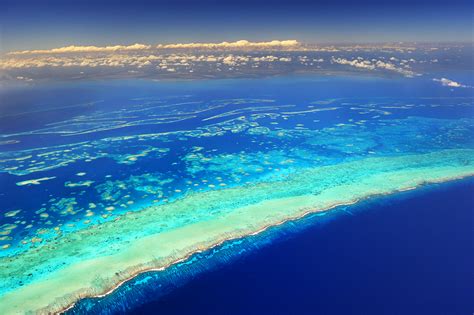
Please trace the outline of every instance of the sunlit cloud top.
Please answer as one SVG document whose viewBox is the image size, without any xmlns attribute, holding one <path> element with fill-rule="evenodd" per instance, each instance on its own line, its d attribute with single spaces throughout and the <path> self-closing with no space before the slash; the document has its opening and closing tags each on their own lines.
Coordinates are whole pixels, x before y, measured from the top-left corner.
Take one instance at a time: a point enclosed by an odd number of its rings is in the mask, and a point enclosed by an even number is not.
<svg viewBox="0 0 474 315">
<path fill-rule="evenodd" d="M 68 46 L 52 49 L 16 51 L 0 57 L 0 82 L 32 82 L 42 80 L 69 80 L 107 78 L 193 79 L 254 77 L 290 73 L 302 71 L 325 74 L 344 73 L 353 73 L 371 75 L 403 76 L 412 78 L 445 70 L 446 65 L 467 68 L 471 68 L 472 45 L 457 43 L 441 44 L 391 43 L 345 45 L 327 45 L 304 43 L 294 40 L 251 41 L 240 40 L 213 43 L 199 42 L 153 45 L 147 44 L 97 46 Z M 443 78 L 433 80 L 449 88 L 467 87 L 462 83 Z"/>
<path fill-rule="evenodd" d="M 11 55 L 15 55 L 38 54 L 44 54 L 67 53 L 72 53 L 95 52 L 112 52 L 121 51 L 140 50 L 149 49 L 153 46 L 141 44 L 136 43 L 132 45 L 126 46 L 122 45 L 108 46 L 104 46 L 100 47 L 96 46 L 75 46 L 73 45 L 64 47 L 42 50 L 34 50 L 14 51 L 7 54 Z"/>
<path fill-rule="evenodd" d="M 298 46 L 300 43 L 296 40 L 276 40 L 265 42 L 252 42 L 245 40 L 240 40 L 233 42 L 209 43 L 179 43 L 175 44 L 157 45 L 157 48 L 168 48 L 172 49 L 183 48 L 202 48 L 206 49 L 219 48 L 240 48 L 238 49 L 247 48 L 270 48 L 287 47 L 291 47 Z"/>
<path fill-rule="evenodd" d="M 264 42 L 251 42 L 247 40 L 241 40 L 233 42 L 209 43 L 186 43 L 164 44 L 159 44 L 154 47 L 160 49 L 257 49 L 286 48 L 297 47 L 300 43 L 296 40 L 275 40 Z M 77 53 L 117 52 L 122 51 L 147 50 L 154 48 L 152 45 L 149 45 L 136 43 L 132 45 L 96 46 L 76 46 L 74 45 L 57 48 L 40 50 L 26 50 L 9 52 L 8 55 L 48 54 Z"/>
</svg>

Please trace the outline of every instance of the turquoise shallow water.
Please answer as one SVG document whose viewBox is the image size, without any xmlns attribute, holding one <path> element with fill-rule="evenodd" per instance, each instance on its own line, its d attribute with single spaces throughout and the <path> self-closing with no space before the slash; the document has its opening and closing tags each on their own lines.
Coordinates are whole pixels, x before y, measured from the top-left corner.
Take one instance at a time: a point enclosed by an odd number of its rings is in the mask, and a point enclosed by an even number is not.
<svg viewBox="0 0 474 315">
<path fill-rule="evenodd" d="M 2 212 L 0 228 L 0 254 L 6 261 L 28 251 L 36 251 L 78 231 L 119 219 L 122 215 L 155 205 L 171 204 L 176 200 L 183 200 L 198 193 L 253 186 L 263 183 L 282 183 L 281 190 L 275 190 L 272 196 L 286 197 L 305 193 L 313 187 L 284 189 L 286 179 L 309 169 L 372 158 L 396 157 L 458 149 L 474 149 L 474 130 L 472 89 L 450 89 L 423 77 L 416 78 L 329 77 L 308 75 L 257 79 L 160 82 L 146 81 L 82 82 L 28 87 L 7 91 L 10 105 L 0 118 L 0 173 Z M 219 204 L 207 204 L 193 215 L 177 215 L 164 213 L 159 227 L 111 236 L 106 245 L 86 257 L 80 250 L 68 252 L 67 262 L 72 263 L 98 255 L 108 255 L 136 239 L 158 232 L 165 232 L 197 222 L 210 220 L 226 209 L 232 209 L 233 199 L 221 200 Z M 43 265 L 39 265 L 29 274 L 16 278 L 9 278 L 2 292 L 42 279 L 50 269 L 63 268 L 63 257 L 58 260 L 50 259 Z M 243 198 L 238 203 L 244 206 L 267 198 L 256 190 Z M 334 185 L 334 178 L 320 178 L 314 186 Z M 456 165 L 470 166 L 470 158 L 460 154 Z M 467 85 L 469 78 L 459 73 Z M 430 167 L 429 161 L 418 166 Z"/>
<path fill-rule="evenodd" d="M 417 314 L 421 313 L 442 314 L 463 314 L 473 307 L 471 298 L 474 288 L 470 279 L 474 257 L 471 250 L 473 242 L 471 221 L 474 202 L 472 197 L 473 179 L 428 186 L 418 190 L 365 201 L 351 207 L 343 207 L 321 214 L 314 214 L 269 230 L 259 235 L 228 242 L 217 248 L 195 255 L 185 262 L 176 265 L 163 272 L 151 272 L 138 276 L 110 295 L 100 299 L 85 299 L 68 313 L 73 314 L 91 313 L 110 314 L 119 312 L 138 314 L 161 312 L 168 314 L 194 313 L 199 314 L 258 314 L 269 312 L 276 314 L 306 314 L 313 313 L 336 314 L 346 313 L 361 314 Z"/>
<path fill-rule="evenodd" d="M 53 85 L 12 92 L 8 99 L 23 106 L 1 119 L 2 144 L 0 148 L 0 180 L 4 189 L 2 204 L 3 211 L 14 215 L 1 218 L 3 223 L 17 225 L 1 243 L 13 245 L 1 255 L 23 247 L 20 241 L 36 236 L 39 227 L 43 240 L 55 234 L 50 229 L 60 226 L 63 231 L 84 227 L 84 221 L 98 222 L 113 219 L 117 214 L 136 209 L 153 202 L 158 203 L 173 199 L 192 191 L 201 191 L 239 185 L 282 175 L 302 167 L 331 164 L 372 156 L 400 155 L 404 153 L 425 153 L 439 149 L 472 147 L 472 89 L 451 90 L 423 78 L 383 79 L 378 78 L 290 76 L 256 80 L 226 80 L 165 83 L 142 81 L 99 82 Z M 27 182 L 40 178 L 36 185 Z M 27 193 L 31 198 L 17 198 Z"/>
</svg>

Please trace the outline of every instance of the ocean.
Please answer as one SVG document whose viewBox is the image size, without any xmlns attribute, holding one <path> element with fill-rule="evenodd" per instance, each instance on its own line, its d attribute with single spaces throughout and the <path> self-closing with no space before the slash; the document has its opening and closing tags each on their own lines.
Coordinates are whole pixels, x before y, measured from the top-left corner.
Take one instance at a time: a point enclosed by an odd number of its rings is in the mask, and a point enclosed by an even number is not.
<svg viewBox="0 0 474 315">
<path fill-rule="evenodd" d="M 4 94 L 9 101 L 0 119 L 0 194 L 4 215 L 1 219 L 0 257 L 8 266 L 1 275 L 0 296 L 23 291 L 59 272 L 87 261 L 118 257 L 138 240 L 184 230 L 191 225 L 211 223 L 249 205 L 286 198 L 316 196 L 342 185 L 350 185 L 363 195 L 379 188 L 370 186 L 380 174 L 388 174 L 398 181 L 404 158 L 411 166 L 406 169 L 421 178 L 429 178 L 429 170 L 438 170 L 439 174 L 467 174 L 472 163 L 469 153 L 474 146 L 474 130 L 472 89 L 450 89 L 426 77 L 398 78 L 355 76 L 290 75 L 272 78 L 160 82 L 145 80 L 128 80 L 55 83 L 11 89 Z M 105 297 L 79 300 L 69 313 L 255 314 L 426 314 L 460 314 L 472 312 L 473 281 L 472 180 L 467 179 L 452 183 L 429 185 L 419 190 L 377 198 L 289 222 L 254 236 L 239 238 L 193 256 L 160 272 L 147 272 L 135 277 Z M 121 271 L 107 276 L 94 270 L 93 281 L 83 279 L 92 273 L 78 273 L 74 289 L 105 292 L 114 276 L 128 278 Z M 458 71 L 448 76 L 471 84 L 468 73 Z M 297 176 L 306 172 L 320 177 L 313 183 Z M 47 290 L 52 297 L 62 294 L 62 286 Z M 325 178 L 317 172 L 336 166 Z"/>
<path fill-rule="evenodd" d="M 135 314 L 468 314 L 474 309 L 473 294 L 474 236 L 472 227 L 474 203 L 474 180 L 468 179 L 455 182 L 426 186 L 415 191 L 404 192 L 396 195 L 374 198 L 349 207 L 341 207 L 322 216 L 313 214 L 294 222 L 289 222 L 234 246 L 227 244 L 202 254 L 168 273 L 151 273 L 138 277 L 133 285 L 125 285 L 106 298 L 81 301 L 72 313 L 93 312 L 108 314 L 122 313 Z"/>
</svg>

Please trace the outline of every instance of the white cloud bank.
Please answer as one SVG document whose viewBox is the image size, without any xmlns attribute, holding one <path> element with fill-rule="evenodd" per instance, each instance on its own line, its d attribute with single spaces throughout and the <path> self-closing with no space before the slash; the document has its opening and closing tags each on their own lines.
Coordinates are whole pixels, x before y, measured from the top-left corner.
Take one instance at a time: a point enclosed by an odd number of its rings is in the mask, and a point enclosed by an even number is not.
<svg viewBox="0 0 474 315">
<path fill-rule="evenodd" d="M 372 61 L 366 60 L 365 61 L 362 57 L 358 57 L 354 60 L 350 60 L 343 58 L 338 58 L 332 57 L 331 62 L 344 65 L 348 65 L 353 67 L 365 69 L 370 70 L 382 69 L 399 73 L 407 77 L 412 77 L 418 74 L 412 71 L 407 68 L 403 68 L 394 64 L 382 61 L 383 60 L 377 60 L 373 59 Z"/>
<path fill-rule="evenodd" d="M 136 43 L 132 45 L 126 46 L 122 45 L 108 46 L 73 46 L 75 45 L 45 50 L 32 50 L 16 51 L 8 53 L 10 55 L 16 55 L 39 54 L 51 54 L 70 53 L 107 52 L 127 51 L 136 50 L 144 50 L 149 49 L 153 46 L 141 44 Z"/>
<path fill-rule="evenodd" d="M 222 65 L 233 66 L 243 66 L 251 64 L 257 64 L 278 62 L 287 63 L 293 60 L 289 57 L 282 57 L 271 55 L 254 56 L 243 54 L 197 54 L 180 52 L 180 54 L 149 54 L 148 50 L 145 54 L 135 53 L 109 53 L 97 55 L 77 55 L 73 54 L 65 55 L 50 55 L 46 54 L 38 55 L 14 56 L 2 59 L 0 57 L 0 70 L 14 70 L 40 68 L 49 67 L 58 68 L 62 67 L 66 68 L 71 67 L 130 67 L 139 68 L 155 66 L 162 69 L 166 69 L 171 66 L 181 68 L 191 69 L 197 65 L 206 65 L 209 69 L 213 69 Z"/>
<path fill-rule="evenodd" d="M 188 43 L 166 44 L 161 44 L 156 46 L 156 48 L 175 49 L 186 48 L 211 49 L 222 48 L 226 49 L 233 48 L 243 49 L 248 48 L 281 48 L 295 47 L 301 44 L 296 40 L 275 40 L 267 42 L 252 42 L 245 40 L 240 40 L 233 42 L 209 43 Z"/>
<path fill-rule="evenodd" d="M 301 44 L 296 40 L 276 40 L 265 42 L 252 42 L 245 40 L 241 40 L 233 42 L 209 43 L 187 43 L 165 44 L 160 44 L 154 47 L 150 45 L 136 43 L 132 45 L 96 46 L 76 46 L 74 45 L 57 48 L 41 50 L 34 50 L 14 51 L 7 54 L 9 55 L 49 54 L 74 53 L 89 53 L 112 52 L 142 50 L 148 50 L 153 48 L 164 49 L 260 49 L 283 48 L 290 48 L 299 46 Z"/>
<path fill-rule="evenodd" d="M 467 86 L 452 80 L 446 78 L 442 78 L 440 79 L 434 78 L 433 81 L 438 82 L 439 82 L 444 86 L 449 87 L 462 88 L 469 87 Z"/>
</svg>

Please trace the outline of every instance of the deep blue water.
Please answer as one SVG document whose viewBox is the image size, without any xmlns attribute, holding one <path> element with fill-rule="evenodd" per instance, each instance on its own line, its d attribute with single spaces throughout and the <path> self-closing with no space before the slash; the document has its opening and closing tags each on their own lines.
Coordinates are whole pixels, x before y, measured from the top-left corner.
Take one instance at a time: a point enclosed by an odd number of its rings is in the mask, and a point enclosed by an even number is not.
<svg viewBox="0 0 474 315">
<path fill-rule="evenodd" d="M 474 180 L 464 181 L 425 188 L 420 192 L 410 192 L 397 196 L 368 201 L 357 207 L 348 208 L 354 215 L 341 215 L 327 224 L 309 226 L 303 231 L 275 241 L 271 244 L 211 272 L 206 272 L 157 301 L 150 302 L 132 311 L 137 314 L 471 314 L 474 309 L 474 235 L 473 230 Z"/>
</svg>

